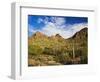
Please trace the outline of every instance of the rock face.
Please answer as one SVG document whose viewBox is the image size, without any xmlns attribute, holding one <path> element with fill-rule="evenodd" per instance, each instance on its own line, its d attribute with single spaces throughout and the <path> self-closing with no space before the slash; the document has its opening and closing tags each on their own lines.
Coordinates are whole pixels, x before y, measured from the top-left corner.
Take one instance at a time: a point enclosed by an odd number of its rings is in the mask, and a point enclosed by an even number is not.
<svg viewBox="0 0 100 82">
<path fill-rule="evenodd" d="M 53 36 L 47 36 L 44 34 L 40 32 L 37 32 L 30 37 L 28 39 L 28 48 L 29 46 L 28 50 L 29 60 L 28 65 L 31 66 L 31 65 L 33 66 L 42 65 L 40 66 L 49 65 L 58 65 L 73 64 L 87 64 L 88 56 L 87 52 L 88 52 L 87 43 L 88 41 L 87 42 L 88 34 L 88 28 L 84 28 L 82 29 L 78 32 L 76 33 L 71 37 L 67 39 L 65 39 L 59 34 L 57 34 Z M 75 51 L 75 57 L 73 60 L 72 54 L 73 56 L 73 45 L 74 43 Z M 81 60 L 78 60 L 79 59 Z"/>
<path fill-rule="evenodd" d="M 36 31 L 35 35 L 34 33 L 32 37 L 35 38 L 46 38 L 47 36 L 42 33 L 38 31 L 37 33 Z"/>
<path fill-rule="evenodd" d="M 78 32 L 71 38 L 75 39 L 82 40 L 84 39 L 87 39 L 88 35 L 87 32 L 88 34 L 88 28 L 83 28 L 85 29 L 82 29 Z"/>
<path fill-rule="evenodd" d="M 55 37 L 57 38 L 61 38 L 63 37 L 59 35 L 61 34 L 56 34 Z"/>
</svg>

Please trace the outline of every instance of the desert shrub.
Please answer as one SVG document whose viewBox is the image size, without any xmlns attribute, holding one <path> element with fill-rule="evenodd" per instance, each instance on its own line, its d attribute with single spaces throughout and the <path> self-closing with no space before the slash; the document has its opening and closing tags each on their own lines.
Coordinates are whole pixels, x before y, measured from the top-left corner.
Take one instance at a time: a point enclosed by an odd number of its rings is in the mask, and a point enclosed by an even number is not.
<svg viewBox="0 0 100 82">
<path fill-rule="evenodd" d="M 30 45 L 28 47 L 28 53 L 31 54 L 33 53 L 33 47 L 34 46 Z"/>
<path fill-rule="evenodd" d="M 87 64 L 88 62 L 88 57 L 86 56 L 81 56 L 81 62 L 79 63 L 83 64 Z"/>
<path fill-rule="evenodd" d="M 75 50 L 74 54 L 75 52 L 75 57 L 78 57 L 82 55 L 82 51 L 80 50 Z M 73 50 L 67 50 L 68 55 L 72 58 L 73 58 Z"/>
<path fill-rule="evenodd" d="M 49 48 L 45 47 L 43 52 L 44 54 L 53 55 L 55 56 L 61 53 L 61 51 L 57 48 L 53 47 Z"/>
<path fill-rule="evenodd" d="M 83 48 L 82 50 L 81 61 L 82 64 L 87 64 L 88 62 L 88 55 L 87 48 Z"/>
<path fill-rule="evenodd" d="M 49 48 L 45 47 L 43 53 L 45 54 L 52 55 L 53 53 L 53 52 L 52 48 Z"/>
<path fill-rule="evenodd" d="M 85 41 L 81 43 L 80 46 L 82 47 L 87 46 L 87 42 Z"/>
<path fill-rule="evenodd" d="M 82 55 L 82 51 L 80 50 L 75 50 L 75 57 L 83 56 Z"/>
<path fill-rule="evenodd" d="M 32 55 L 38 55 L 42 54 L 43 50 L 40 46 L 36 45 L 29 45 L 28 48 L 28 53 Z"/>
<path fill-rule="evenodd" d="M 70 61 L 71 59 L 68 53 L 66 52 L 67 53 L 58 54 L 56 57 L 56 61 L 61 63 L 65 65 L 66 64 L 70 64 L 72 62 Z"/>
<path fill-rule="evenodd" d="M 71 59 L 73 56 L 73 51 L 71 50 L 67 50 L 67 52 Z"/>
</svg>

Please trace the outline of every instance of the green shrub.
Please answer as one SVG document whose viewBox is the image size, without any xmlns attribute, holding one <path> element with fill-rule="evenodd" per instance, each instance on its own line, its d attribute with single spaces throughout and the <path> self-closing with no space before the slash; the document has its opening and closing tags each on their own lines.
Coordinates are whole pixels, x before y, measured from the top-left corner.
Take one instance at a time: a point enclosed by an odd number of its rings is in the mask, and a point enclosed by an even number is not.
<svg viewBox="0 0 100 82">
<path fill-rule="evenodd" d="M 82 50 L 81 61 L 82 64 L 87 64 L 88 62 L 88 52 L 87 48 L 83 48 Z"/>
<path fill-rule="evenodd" d="M 80 50 L 75 50 L 75 57 L 83 56 L 82 55 L 82 51 Z"/>
<path fill-rule="evenodd" d="M 54 47 L 50 48 L 45 47 L 43 53 L 45 54 L 52 55 L 56 56 L 56 55 L 61 53 L 62 52 L 58 49 Z"/>
<path fill-rule="evenodd" d="M 45 47 L 43 53 L 45 54 L 52 55 L 53 53 L 53 52 L 52 48 L 49 48 Z"/>
<path fill-rule="evenodd" d="M 41 55 L 43 52 L 43 50 L 40 46 L 36 45 L 29 45 L 28 48 L 28 53 L 34 55 Z"/>
<path fill-rule="evenodd" d="M 81 59 L 81 64 L 87 64 L 88 62 L 88 57 L 86 56 L 82 56 Z"/>
<path fill-rule="evenodd" d="M 58 54 L 56 57 L 56 61 L 61 63 L 65 65 L 66 64 L 67 64 L 71 63 L 71 59 L 68 53 L 66 52 L 64 53 Z"/>
</svg>

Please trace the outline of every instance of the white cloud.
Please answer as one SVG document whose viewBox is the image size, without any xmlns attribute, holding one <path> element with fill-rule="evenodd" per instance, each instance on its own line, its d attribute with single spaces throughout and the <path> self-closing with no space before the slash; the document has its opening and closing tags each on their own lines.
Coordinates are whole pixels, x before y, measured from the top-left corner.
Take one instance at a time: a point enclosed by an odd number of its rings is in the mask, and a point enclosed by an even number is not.
<svg viewBox="0 0 100 82">
<path fill-rule="evenodd" d="M 43 22 L 43 19 L 41 18 L 40 17 L 37 21 L 37 23 L 39 23 Z"/>
<path fill-rule="evenodd" d="M 33 29 L 34 27 L 33 26 L 29 24 L 28 27 L 28 32 L 31 32 L 29 33 L 33 34 L 38 30 Z"/>
<path fill-rule="evenodd" d="M 32 33 L 35 33 L 36 31 L 36 30 L 29 28 L 28 31 Z"/>
<path fill-rule="evenodd" d="M 41 18 L 38 18 L 37 23 L 42 23 L 47 24 L 49 22 L 49 18 L 47 17 L 43 18 L 45 19 Z"/>
<path fill-rule="evenodd" d="M 44 24 L 48 24 L 49 20 L 48 16 L 47 18 L 46 16 L 43 21 Z"/>
<path fill-rule="evenodd" d="M 66 22 L 64 18 L 60 17 L 49 17 L 51 18 L 45 17 L 43 20 L 42 18 L 38 19 L 38 23 L 44 22 L 43 23 L 46 25 L 40 30 L 41 29 L 37 30 L 33 29 L 33 28 L 30 24 L 29 27 L 29 33 L 30 31 L 33 35 L 36 31 L 39 31 L 49 36 L 50 36 L 54 35 L 59 34 L 64 38 L 66 38 L 66 39 L 71 37 L 77 32 L 86 27 L 87 27 L 87 23 L 81 23 L 70 25 L 66 25 L 65 22 Z M 52 21 L 49 21 L 50 20 Z"/>
<path fill-rule="evenodd" d="M 51 17 L 50 19 L 52 23 L 53 23 L 58 27 L 64 24 L 65 24 L 66 21 L 65 18 L 61 17 Z"/>
<path fill-rule="evenodd" d="M 67 39 L 68 38 L 72 36 L 77 32 L 86 27 L 87 27 L 87 24 L 86 23 L 82 23 L 78 24 L 70 25 L 67 27 L 66 25 L 66 28 L 57 28 L 56 25 L 50 22 L 49 21 L 48 25 L 47 25 L 41 30 L 39 31 L 49 36 L 56 35 L 56 34 L 60 34 L 62 37 Z M 68 28 L 68 29 L 67 30 L 67 28 Z"/>
<path fill-rule="evenodd" d="M 74 34 L 82 29 L 86 27 L 88 27 L 87 23 L 79 23 L 81 24 L 76 24 L 72 25 L 72 28 L 70 29 L 73 33 Z"/>
<path fill-rule="evenodd" d="M 65 18 L 60 17 L 56 17 L 55 24 L 56 22 L 56 25 L 60 26 L 64 24 L 65 22 Z"/>
<path fill-rule="evenodd" d="M 61 30 L 57 28 L 54 23 L 50 22 L 40 31 L 49 36 L 54 35 L 58 33 L 58 31 L 59 31 Z"/>
</svg>

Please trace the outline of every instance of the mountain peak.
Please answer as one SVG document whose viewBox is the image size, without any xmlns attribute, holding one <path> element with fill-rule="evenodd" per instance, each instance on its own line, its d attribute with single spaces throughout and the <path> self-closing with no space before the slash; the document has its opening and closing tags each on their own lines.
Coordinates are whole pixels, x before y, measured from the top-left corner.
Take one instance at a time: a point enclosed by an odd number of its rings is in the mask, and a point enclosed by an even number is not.
<svg viewBox="0 0 100 82">
<path fill-rule="evenodd" d="M 60 34 L 56 34 L 55 37 L 61 38 L 62 36 Z"/>
<path fill-rule="evenodd" d="M 87 32 L 88 34 L 88 28 L 84 28 L 80 30 L 80 31 L 75 33 L 71 38 L 79 40 L 84 39 L 86 39 L 88 36 Z"/>
<path fill-rule="evenodd" d="M 34 34 L 33 35 L 32 37 L 37 38 L 41 38 L 48 37 L 46 35 L 38 31 Z"/>
<path fill-rule="evenodd" d="M 45 36 L 44 34 L 38 31 L 33 35 L 38 37 Z"/>
<path fill-rule="evenodd" d="M 33 35 L 37 36 L 44 35 L 40 32 L 38 31 Z"/>
</svg>

